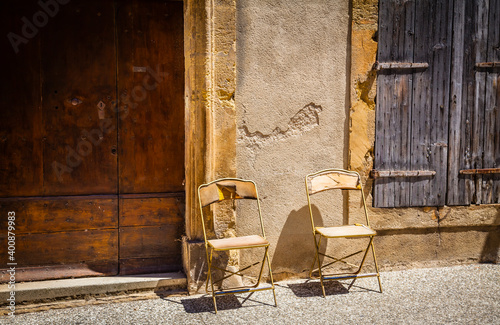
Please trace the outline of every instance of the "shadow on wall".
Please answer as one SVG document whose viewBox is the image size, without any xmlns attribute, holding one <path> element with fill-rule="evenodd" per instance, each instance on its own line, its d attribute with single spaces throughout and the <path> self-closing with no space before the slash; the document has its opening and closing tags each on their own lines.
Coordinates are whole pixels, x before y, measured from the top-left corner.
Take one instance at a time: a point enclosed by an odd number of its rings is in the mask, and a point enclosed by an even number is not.
<svg viewBox="0 0 500 325">
<path fill-rule="evenodd" d="M 289 215 L 283 227 L 279 237 L 273 257 L 272 262 L 273 273 L 289 272 L 296 273 L 300 273 L 309 270 L 313 261 L 315 249 L 308 206 L 306 205 L 297 211 L 293 210 Z M 319 210 L 315 205 L 312 205 L 315 226 L 323 226 L 323 219 Z"/>
<path fill-rule="evenodd" d="M 500 236 L 500 231 L 499 233 L 500 226 L 495 226 L 493 229 L 489 231 L 481 254 L 480 261 L 485 262 L 498 263 L 499 261 Z M 498 210 L 498 211 L 494 225 L 498 225 L 500 222 L 500 210 Z"/>
</svg>

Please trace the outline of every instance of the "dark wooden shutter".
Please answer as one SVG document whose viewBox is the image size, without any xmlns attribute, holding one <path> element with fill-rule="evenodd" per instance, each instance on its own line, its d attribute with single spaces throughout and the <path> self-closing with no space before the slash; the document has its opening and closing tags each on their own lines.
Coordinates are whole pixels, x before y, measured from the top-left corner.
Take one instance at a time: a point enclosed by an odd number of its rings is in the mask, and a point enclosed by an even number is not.
<svg viewBox="0 0 500 325">
<path fill-rule="evenodd" d="M 375 158 L 375 167 L 380 170 L 400 170 L 406 168 L 410 155 L 408 144 L 411 130 L 411 109 L 412 77 L 411 70 L 383 69 L 379 71 L 377 87 L 376 143 Z M 378 62 L 413 62 L 414 40 L 414 1 L 407 2 L 388 0 L 380 0 Z M 382 207 L 404 206 L 409 204 L 409 190 L 406 179 L 394 178 L 377 178 L 375 184 L 375 206 Z"/>
<path fill-rule="evenodd" d="M 377 105 L 376 118 L 375 169 L 381 171 L 390 171 L 398 175 L 418 175 L 409 177 L 376 177 L 374 191 L 374 206 L 379 207 L 432 206 L 445 205 L 447 159 L 449 96 L 449 87 L 453 2 L 449 0 L 404 1 L 396 0 L 380 0 L 378 61 L 382 63 L 390 61 L 395 63 L 408 62 L 414 65 L 395 64 L 395 68 L 379 70 L 377 85 Z"/>
<path fill-rule="evenodd" d="M 500 203 L 500 174 L 485 174 L 495 168 L 500 168 L 500 67 L 500 0 L 477 0 L 475 1 L 456 1 L 454 13 L 454 50 L 452 64 L 450 126 L 449 134 L 450 140 L 450 149 L 448 179 L 448 205 L 458 205 Z"/>
</svg>

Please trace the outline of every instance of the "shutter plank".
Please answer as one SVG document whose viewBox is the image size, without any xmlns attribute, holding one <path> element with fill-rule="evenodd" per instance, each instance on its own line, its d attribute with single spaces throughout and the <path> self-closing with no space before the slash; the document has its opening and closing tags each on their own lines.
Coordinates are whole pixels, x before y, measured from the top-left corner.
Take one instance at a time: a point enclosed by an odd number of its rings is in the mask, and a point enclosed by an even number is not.
<svg viewBox="0 0 500 325">
<path fill-rule="evenodd" d="M 409 144 L 411 137 L 411 133 L 412 109 L 411 111 L 413 96 L 413 74 L 405 74 L 401 76 L 402 91 L 400 92 L 399 102 L 401 106 L 400 127 L 401 132 L 400 145 L 400 153 L 398 165 L 402 169 L 408 169 L 410 166 L 410 161 L 411 153 Z M 402 55 L 404 62 L 413 62 L 414 48 L 414 40 L 413 36 L 415 32 L 415 16 L 415 1 L 406 1 L 403 8 L 405 16 L 404 27 L 404 51 Z M 406 207 L 410 205 L 410 200 L 411 184 L 409 178 L 404 178 L 399 182 L 395 182 L 395 188 L 398 188 L 400 192 L 399 201 L 397 206 L 402 207 Z"/>
<path fill-rule="evenodd" d="M 414 94 L 412 142 L 412 170 L 435 170 L 436 174 L 434 178 L 416 180 L 412 187 L 411 206 L 441 206 L 445 204 L 446 181 L 447 161 L 449 90 L 451 47 L 451 35 L 452 1 L 447 0 L 420 2 L 417 8 L 416 38 L 417 49 L 414 60 L 420 62 L 424 61 L 429 62 L 429 70 L 418 74 Z"/>
<path fill-rule="evenodd" d="M 427 92 L 430 87 L 430 75 L 432 67 L 432 61 L 429 61 L 428 50 L 429 37 L 431 33 L 430 27 L 432 24 L 431 17 L 432 11 L 429 1 L 423 1 L 417 6 L 415 16 L 415 44 L 414 61 L 419 62 L 428 62 L 430 68 L 424 71 L 419 71 L 414 74 L 413 95 L 412 120 L 411 151 L 412 155 L 411 160 L 411 170 L 426 169 L 420 167 L 426 166 L 427 150 L 427 136 L 429 133 L 428 116 L 430 101 L 430 94 Z M 422 205 L 425 196 L 424 189 L 421 184 L 429 180 L 417 179 L 412 184 L 410 203 L 413 207 Z"/>
<path fill-rule="evenodd" d="M 389 122 L 388 118 L 389 104 L 389 97 L 392 92 L 391 85 L 391 75 L 384 71 L 378 75 L 377 86 L 376 128 L 375 143 L 375 160 L 374 164 L 377 169 L 388 169 L 389 145 L 387 135 Z M 380 0 L 379 25 L 378 59 L 382 61 L 391 61 L 390 52 L 392 41 L 393 20 L 391 19 L 393 6 L 391 4 L 391 0 Z M 377 207 L 387 207 L 387 191 L 389 182 L 386 178 L 382 180 L 375 180 L 374 191 L 374 205 Z"/>
<path fill-rule="evenodd" d="M 500 89 L 498 85 L 500 80 L 498 69 L 490 69 L 483 72 L 486 74 L 485 93 L 484 122 L 483 153 L 483 168 L 500 168 L 500 162 Z M 496 62 L 500 61 L 500 52 L 497 47 L 500 43 L 500 1 L 490 0 L 488 23 L 487 54 L 487 61 L 492 62 Z M 481 202 L 485 204 L 500 203 L 500 177 L 497 173 L 496 174 L 482 175 L 482 183 L 481 189 L 482 195 Z"/>
<path fill-rule="evenodd" d="M 450 104 L 449 139 L 448 174 L 447 204 L 452 205 L 463 204 L 464 200 L 463 190 L 460 190 L 459 181 L 459 172 L 462 161 L 461 157 L 462 123 L 463 98 L 462 94 L 464 87 L 464 63 L 465 45 L 464 41 L 465 25 L 465 1 L 457 1 L 454 6 L 453 39 L 451 75 Z"/>
<path fill-rule="evenodd" d="M 410 154 L 408 146 L 408 141 L 410 133 L 412 77 L 410 74 L 384 70 L 378 74 L 377 103 L 376 156 L 375 163 L 376 168 L 384 170 L 396 169 L 400 170 L 408 168 L 408 161 Z M 378 57 L 380 61 L 389 62 L 413 62 L 413 23 L 414 1 L 396 1 L 381 1 L 380 11 L 379 46 Z M 409 206 L 409 187 L 406 179 L 375 179 L 375 207 L 388 207 Z"/>
<path fill-rule="evenodd" d="M 474 101 L 474 71 L 473 66 L 475 62 L 474 54 L 474 45 L 473 36 L 475 32 L 475 27 L 477 19 L 477 8 L 473 1 L 466 1 L 465 18 L 465 33 L 466 37 L 464 38 L 465 48 L 464 65 L 463 69 L 464 73 L 464 82 L 465 87 L 463 91 L 463 104 L 462 108 L 463 114 L 461 125 L 462 132 L 460 169 L 472 169 L 472 128 Z M 463 196 L 463 204 L 468 204 L 472 203 L 475 190 L 474 177 L 459 177 L 459 189 Z"/>
<path fill-rule="evenodd" d="M 475 77 L 474 100 L 473 113 L 472 136 L 472 168 L 477 169 L 483 168 L 483 151 L 484 125 L 485 112 L 484 111 L 485 106 L 486 76 L 486 72 L 479 70 L 475 70 Z M 476 13 L 477 20 L 475 25 L 474 50 L 474 54 L 475 62 L 483 62 L 487 61 L 487 54 L 485 50 L 487 46 L 488 28 L 488 16 L 489 0 L 478 0 L 476 3 L 477 9 Z M 475 204 L 482 204 L 482 175 L 475 175 Z"/>
<path fill-rule="evenodd" d="M 435 59 L 433 69 L 431 119 L 431 136 L 430 141 L 431 152 L 430 156 L 431 160 L 428 169 L 436 171 L 436 176 L 428 181 L 429 189 L 425 192 L 430 193 L 426 205 L 439 206 L 444 206 L 445 202 L 448 149 L 449 96 L 450 84 L 450 69 L 451 53 L 453 0 L 443 0 L 441 1 L 436 1 L 436 13 L 435 24 L 438 28 L 434 34 L 436 38 L 434 42 L 433 53 Z"/>
</svg>

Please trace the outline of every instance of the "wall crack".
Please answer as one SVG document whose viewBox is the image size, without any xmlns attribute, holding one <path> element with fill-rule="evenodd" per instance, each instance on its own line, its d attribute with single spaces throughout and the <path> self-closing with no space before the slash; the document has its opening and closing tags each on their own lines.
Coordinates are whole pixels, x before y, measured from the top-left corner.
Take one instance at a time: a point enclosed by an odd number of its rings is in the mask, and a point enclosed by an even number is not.
<svg viewBox="0 0 500 325">
<path fill-rule="evenodd" d="M 285 140 L 292 137 L 298 136 L 319 126 L 319 114 L 323 109 L 321 105 L 316 105 L 311 102 L 298 111 L 290 120 L 288 123 L 288 128 L 285 130 L 281 130 L 281 128 L 277 127 L 269 134 L 265 134 L 259 131 L 251 132 L 246 124 L 238 127 L 238 141 L 245 142 L 247 147 L 254 148 L 259 148 L 269 144 Z"/>
</svg>

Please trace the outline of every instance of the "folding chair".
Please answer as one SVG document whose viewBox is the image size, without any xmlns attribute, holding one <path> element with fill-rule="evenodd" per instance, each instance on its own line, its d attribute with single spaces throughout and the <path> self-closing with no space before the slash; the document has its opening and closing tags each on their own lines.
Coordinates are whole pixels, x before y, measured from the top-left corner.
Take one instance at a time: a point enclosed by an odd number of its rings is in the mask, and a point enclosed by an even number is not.
<svg viewBox="0 0 500 325">
<path fill-rule="evenodd" d="M 310 273 L 310 278 L 315 271 L 314 267 L 317 260 L 319 276 L 323 295 L 326 298 L 324 284 L 324 280 L 330 280 L 353 279 L 350 284 L 348 290 L 352 287 L 356 279 L 367 277 L 377 277 L 380 291 L 382 291 L 379 272 L 373 242 L 376 232 L 370 227 L 368 214 L 360 176 L 357 172 L 340 169 L 326 169 L 306 176 L 305 183 L 311 222 L 316 251 Z M 367 225 L 361 224 L 344 225 L 325 227 L 315 227 L 311 202 L 311 196 L 317 193 L 334 189 L 339 190 L 350 190 L 359 191 L 361 195 Z M 340 258 L 335 257 L 319 252 L 322 238 L 330 239 L 337 238 L 354 238 L 369 239 L 366 249 L 352 253 Z M 335 263 L 342 263 L 358 269 L 353 272 L 338 273 L 325 275 L 322 270 Z M 372 252 L 376 273 L 361 273 L 362 268 L 370 248 Z M 361 261 L 359 265 L 352 264 L 346 261 L 346 259 L 357 255 L 363 253 Z M 332 261 L 324 265 L 320 257 L 332 260 Z"/>
<path fill-rule="evenodd" d="M 260 202 L 256 185 L 253 181 L 234 178 L 224 178 L 205 184 L 199 186 L 198 191 L 207 260 L 208 268 L 208 276 L 206 284 L 206 291 L 212 293 L 213 300 L 215 311 L 217 314 L 216 296 L 221 295 L 268 290 L 273 290 L 274 301 L 276 306 L 275 286 L 273 280 L 271 266 L 268 254 L 269 243 L 266 239 L 261 212 Z M 219 203 L 224 200 L 235 200 L 237 199 L 245 199 L 256 200 L 262 235 L 254 235 L 217 239 L 207 239 L 207 235 L 205 225 L 204 208 L 213 204 Z M 214 251 L 225 251 L 238 249 L 253 249 L 255 248 L 264 248 L 264 256 L 262 261 L 254 263 L 235 272 L 215 266 L 212 261 Z M 214 285 L 232 276 L 236 275 L 247 278 L 255 279 L 241 273 L 249 268 L 261 264 L 259 275 L 256 281 L 253 285 L 246 286 L 227 289 L 215 289 Z M 271 284 L 270 286 L 260 286 L 262 276 L 264 268 L 264 264 L 267 259 L 267 262 Z M 231 274 L 214 281 L 212 272 L 214 268 Z M 209 291 L 209 281 L 211 286 L 211 291 Z M 212 219 L 215 223 L 216 216 Z"/>
</svg>

